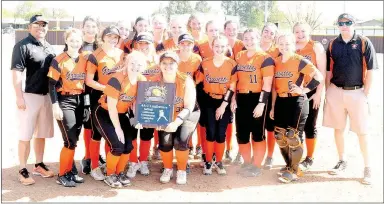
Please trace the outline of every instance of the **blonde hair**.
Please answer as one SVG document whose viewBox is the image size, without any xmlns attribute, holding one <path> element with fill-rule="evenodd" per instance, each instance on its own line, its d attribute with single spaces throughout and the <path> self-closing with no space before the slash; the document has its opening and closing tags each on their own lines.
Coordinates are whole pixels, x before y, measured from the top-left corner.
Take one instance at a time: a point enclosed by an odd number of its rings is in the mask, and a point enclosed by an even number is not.
<svg viewBox="0 0 384 204">
<path fill-rule="evenodd" d="M 154 25 L 153 23 L 156 19 L 157 20 L 161 22 L 164 22 L 165 27 L 164 25 L 163 36 L 162 41 L 164 41 L 168 39 L 169 37 L 167 28 L 167 24 L 168 24 L 165 16 L 161 14 L 156 14 L 152 17 L 152 25 Z"/>
<path fill-rule="evenodd" d="M 195 14 L 191 14 L 187 22 L 187 30 L 190 32 L 192 32 L 192 29 L 190 25 L 192 20 L 196 19 L 197 20 L 202 24 L 203 23 L 202 20 L 203 22 L 203 17 L 201 13 L 193 13 Z"/>
<path fill-rule="evenodd" d="M 304 21 L 301 21 L 297 22 L 294 24 L 292 32 L 296 32 L 294 31 L 297 26 L 302 26 L 310 32 L 312 31 L 312 29 L 308 23 Z"/>
<path fill-rule="evenodd" d="M 286 38 L 287 40 L 291 40 L 291 42 L 296 43 L 296 39 L 294 35 L 291 33 L 284 33 L 280 34 L 277 38 L 277 42 L 279 42 L 282 37 Z"/>
<path fill-rule="evenodd" d="M 83 32 L 80 30 L 76 28 L 69 28 L 64 32 L 63 36 L 64 38 L 64 42 L 71 36 L 74 34 L 77 35 L 75 34 L 79 35 L 79 36 L 82 40 L 83 36 Z M 63 51 L 67 51 L 68 50 L 68 46 L 65 42 L 65 47 Z"/>
</svg>

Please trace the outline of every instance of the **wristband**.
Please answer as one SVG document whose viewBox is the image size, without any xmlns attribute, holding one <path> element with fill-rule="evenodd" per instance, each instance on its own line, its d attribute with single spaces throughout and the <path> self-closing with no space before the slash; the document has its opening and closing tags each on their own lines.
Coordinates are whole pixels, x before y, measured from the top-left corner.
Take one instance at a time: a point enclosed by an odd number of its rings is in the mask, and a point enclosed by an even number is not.
<svg viewBox="0 0 384 204">
<path fill-rule="evenodd" d="M 229 102 L 229 101 L 232 97 L 234 93 L 233 91 L 229 89 L 229 91 L 228 89 L 224 97 L 224 101 Z"/>
<path fill-rule="evenodd" d="M 263 90 L 262 91 L 259 97 L 259 103 L 267 103 L 270 95 L 270 92 L 267 92 Z"/>
</svg>

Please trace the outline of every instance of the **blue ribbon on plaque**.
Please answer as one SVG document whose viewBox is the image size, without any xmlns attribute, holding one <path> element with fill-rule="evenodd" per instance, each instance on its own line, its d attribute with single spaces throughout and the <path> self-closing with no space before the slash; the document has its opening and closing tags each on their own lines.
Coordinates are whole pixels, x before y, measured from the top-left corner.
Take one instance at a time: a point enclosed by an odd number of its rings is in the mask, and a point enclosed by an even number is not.
<svg viewBox="0 0 384 204">
<path fill-rule="evenodd" d="M 142 124 L 146 128 L 154 128 L 158 127 L 165 128 L 169 123 L 173 121 L 173 112 L 175 93 L 176 88 L 174 83 L 148 82 L 150 81 L 138 81 L 138 90 L 135 113 L 135 122 Z"/>
</svg>

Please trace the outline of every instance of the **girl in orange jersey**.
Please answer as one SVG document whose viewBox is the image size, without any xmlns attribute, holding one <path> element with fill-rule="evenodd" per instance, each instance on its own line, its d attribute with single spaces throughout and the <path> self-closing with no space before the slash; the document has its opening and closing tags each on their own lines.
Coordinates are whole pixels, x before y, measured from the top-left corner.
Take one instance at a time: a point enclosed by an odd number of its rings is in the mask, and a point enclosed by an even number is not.
<svg viewBox="0 0 384 204">
<path fill-rule="evenodd" d="M 223 154 L 224 156 L 226 131 L 230 118 L 231 112 L 229 103 L 235 91 L 229 88 L 232 73 L 236 68 L 236 62 L 233 60 L 225 56 L 225 54 L 229 48 L 227 37 L 220 35 L 212 41 L 214 56 L 204 59 L 201 64 L 199 76 L 196 83 L 204 82 L 203 89 L 206 95 L 204 111 L 205 116 L 201 116 L 206 118 L 206 161 L 204 167 L 203 174 L 208 175 L 212 175 L 212 165 L 215 165 L 219 175 L 225 175 L 226 171 L 222 162 Z M 216 160 L 213 164 L 213 155 L 214 151 L 216 156 Z"/>
<path fill-rule="evenodd" d="M 91 171 L 91 176 L 96 180 L 104 180 L 104 175 L 101 168 L 98 165 L 98 161 L 101 137 L 100 133 L 96 130 L 94 116 L 94 110 L 98 105 L 98 101 L 108 81 L 114 73 L 121 74 L 119 65 L 121 65 L 124 54 L 122 50 L 116 47 L 119 40 L 119 31 L 117 27 L 113 26 L 108 26 L 103 32 L 101 38 L 103 42 L 100 48 L 96 49 L 93 53 L 89 55 L 87 65 L 87 69 L 86 84 L 92 88 L 93 88 L 90 98 L 90 101 L 92 105 L 91 109 L 92 125 L 93 132 L 92 139 L 90 145 Z"/>
<path fill-rule="evenodd" d="M 161 15 L 162 14 L 158 14 L 154 16 L 153 15 L 152 21 L 154 40 L 154 45 L 156 49 L 157 45 L 163 42 L 169 38 L 167 28 L 167 22 L 165 16 Z"/>
<path fill-rule="evenodd" d="M 72 28 L 67 30 L 64 35 L 66 46 L 65 51 L 61 54 L 53 59 L 48 73 L 49 81 L 49 92 L 52 104 L 53 104 L 53 114 L 62 133 L 64 144 L 60 154 L 60 165 L 57 183 L 66 187 L 75 187 L 77 183 L 83 183 L 84 179 L 72 173 L 72 168 L 74 160 L 75 151 L 81 130 L 82 122 L 83 124 L 84 100 L 84 95 L 85 67 L 80 65 L 85 63 L 85 59 L 79 56 L 79 51 L 82 44 L 82 31 Z"/>
<path fill-rule="evenodd" d="M 231 58 L 234 59 L 240 51 L 245 50 L 244 44 L 241 40 L 237 39 L 238 31 L 238 23 L 235 22 L 231 20 L 225 22 L 224 27 L 224 33 L 227 38 L 228 39 L 231 53 Z M 233 127 L 233 115 L 232 113 L 230 122 L 227 128 L 226 146 L 225 159 L 229 161 L 232 161 L 232 157 L 230 155 L 230 151 L 232 148 Z"/>
<path fill-rule="evenodd" d="M 239 151 L 244 159 L 244 164 L 238 173 L 248 177 L 261 175 L 261 164 L 264 158 L 266 149 L 265 132 L 265 123 L 267 115 L 267 103 L 271 90 L 275 64 L 273 59 L 266 53 L 259 48 L 259 36 L 256 30 L 248 29 L 243 33 L 243 42 L 247 49 L 238 53 L 236 59 L 237 67 L 233 75 L 232 86 L 236 87 L 236 93 L 232 99 L 231 110 L 236 113 L 236 117 L 237 141 L 239 145 Z M 253 162 L 251 159 L 251 145 L 253 150 Z M 250 143 L 250 134 L 252 134 L 252 143 Z"/>
<path fill-rule="evenodd" d="M 193 79 L 186 74 L 178 72 L 178 67 L 179 59 L 176 53 L 167 51 L 160 56 L 160 64 L 161 74 L 151 79 L 151 81 L 166 83 L 174 83 L 176 87 L 175 96 L 173 120 L 164 130 L 159 130 L 159 147 L 164 166 L 164 170 L 160 179 L 160 183 L 168 183 L 173 176 L 173 170 L 172 166 L 173 156 L 173 150 L 175 148 L 177 164 L 177 173 L 176 184 L 186 184 L 187 178 L 186 168 L 188 159 L 188 142 L 195 129 L 200 115 L 200 111 L 196 102 L 196 94 Z"/>
<path fill-rule="evenodd" d="M 318 42 L 314 41 L 310 39 L 310 27 L 307 23 L 299 22 L 294 25 L 293 30 L 296 37 L 296 53 L 306 58 L 310 61 L 318 68 L 324 77 L 326 73 L 326 54 L 324 49 L 322 45 Z M 307 155 L 303 162 L 301 162 L 300 166 L 301 170 L 306 171 L 312 166 L 313 162 L 313 154 L 315 150 L 316 145 L 317 131 L 316 123 L 320 105 L 322 100 L 322 91 L 325 84 L 322 83 L 315 89 L 307 93 L 307 97 L 312 100 L 309 101 L 309 113 L 304 130 L 305 134 L 305 140 L 307 151 Z M 306 83 L 309 79 L 305 79 Z"/>
<path fill-rule="evenodd" d="M 148 163 L 148 158 L 150 150 L 151 144 L 151 139 L 153 138 L 154 130 L 153 128 L 144 128 L 141 132 L 140 136 L 140 140 L 139 149 L 138 147 L 136 135 L 132 139 L 133 149 L 130 155 L 130 161 L 128 170 L 127 175 L 130 178 L 134 178 L 139 170 L 142 175 L 147 176 L 150 174 Z M 153 43 L 153 37 L 151 33 L 143 32 L 138 34 L 136 39 L 138 47 L 137 50 L 144 54 L 147 63 L 145 68 L 142 70 L 142 74 L 147 78 L 152 77 L 150 76 L 158 75 L 160 72 L 156 64 L 157 57 L 154 50 Z M 137 151 L 139 151 L 140 158 L 137 155 Z"/>
<path fill-rule="evenodd" d="M 124 50 L 124 47 L 128 37 L 129 37 L 130 29 L 131 27 L 129 22 L 127 21 L 118 21 L 116 25 L 119 30 L 120 34 L 121 37 L 117 46 L 119 48 L 122 50 Z"/>
<path fill-rule="evenodd" d="M 275 37 L 276 39 L 278 29 L 276 25 L 272 23 L 266 23 L 263 28 L 261 32 L 261 36 L 260 45 L 261 49 L 271 56 L 273 59 L 277 58 L 280 54 L 279 50 L 275 44 Z M 267 117 L 266 120 L 266 125 L 265 125 L 267 133 L 267 156 L 264 163 L 264 169 L 268 170 L 272 168 L 273 160 L 273 154 L 275 145 L 274 128 L 274 121 L 269 117 Z M 272 96 L 271 94 L 268 101 L 267 112 L 269 113 L 271 109 L 272 100 Z"/>
<path fill-rule="evenodd" d="M 295 53 L 295 37 L 291 34 L 282 34 L 277 40 L 280 51 L 282 55 L 275 59 L 274 87 L 272 91 L 272 108 L 270 113 L 270 117 L 275 120 L 275 135 L 276 141 L 280 148 L 283 157 L 286 163 L 286 169 L 279 172 L 282 176 L 278 177 L 280 181 L 286 183 L 297 180 L 301 173 L 299 165 L 303 152 L 302 143 L 303 141 L 302 136 L 307 117 L 308 117 L 309 105 L 306 94 L 317 87 L 323 81 L 323 77 L 316 67 L 307 59 Z M 309 77 L 309 82 L 304 84 L 304 77 Z"/>
<path fill-rule="evenodd" d="M 197 44 L 200 42 L 202 42 L 208 40 L 208 38 L 206 34 L 204 33 L 202 28 L 205 26 L 203 26 L 204 24 L 203 15 L 200 13 L 193 13 L 195 14 L 191 14 L 188 20 L 187 25 L 187 29 L 194 39 L 196 44 Z"/>
<path fill-rule="evenodd" d="M 156 50 L 157 53 L 160 54 L 165 51 L 169 51 L 168 50 L 172 51 L 176 51 L 178 48 L 177 49 L 178 42 L 178 38 L 180 35 L 181 34 L 186 32 L 186 24 L 183 20 L 183 19 L 179 17 L 174 17 L 176 18 L 171 19 L 169 23 L 170 30 L 172 38 L 170 38 L 157 45 Z"/>
<path fill-rule="evenodd" d="M 83 37 L 82 52 L 81 54 L 87 61 L 90 54 L 98 48 L 99 44 L 97 40 L 99 31 L 100 23 L 97 17 L 90 16 L 86 16 L 83 21 L 82 29 L 83 33 Z M 84 106 L 84 118 L 83 122 L 84 132 L 83 136 L 84 138 L 85 151 L 85 155 L 81 162 L 80 162 L 83 175 L 84 174 L 90 174 L 91 170 L 90 147 L 92 132 L 91 116 L 90 115 L 91 109 L 90 111 L 91 104 L 87 102 Z M 85 97 L 88 102 L 92 90 L 89 86 L 85 85 Z M 99 164 L 101 165 L 105 163 L 100 154 L 99 157 Z M 105 151 L 107 154 L 107 150 L 108 145 L 106 143 L 105 147 Z M 86 63 L 82 64 L 86 70 Z"/>
<path fill-rule="evenodd" d="M 143 32 L 148 32 L 149 28 L 149 20 L 145 18 L 140 16 L 135 21 L 135 23 L 133 27 L 133 30 L 135 34 L 132 40 L 126 40 L 126 42 L 124 44 L 124 52 L 125 54 L 129 54 L 134 48 L 137 49 L 137 43 L 136 41 L 138 33 Z"/>
<path fill-rule="evenodd" d="M 129 110 L 131 109 L 135 101 L 137 93 L 137 81 L 144 81 L 147 79 L 140 74 L 146 68 L 146 57 L 140 52 L 133 51 L 131 54 L 127 55 L 122 66 L 125 71 L 126 75 L 116 75 L 110 78 L 104 89 L 102 97 L 99 100 L 99 104 L 95 110 L 95 121 L 97 129 L 109 144 L 111 146 L 111 150 L 107 155 L 106 175 L 104 182 L 111 187 L 116 188 L 127 186 L 131 184 L 130 180 L 124 172 L 125 167 L 128 163 L 130 153 L 133 148 L 131 139 L 137 135 L 137 130 L 130 121 L 133 116 Z"/>
</svg>

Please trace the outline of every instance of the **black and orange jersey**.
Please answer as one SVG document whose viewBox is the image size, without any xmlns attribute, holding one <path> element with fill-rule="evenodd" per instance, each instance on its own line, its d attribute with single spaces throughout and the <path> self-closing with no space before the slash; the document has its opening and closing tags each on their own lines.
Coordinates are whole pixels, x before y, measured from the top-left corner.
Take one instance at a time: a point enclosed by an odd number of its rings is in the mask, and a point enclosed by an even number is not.
<svg viewBox="0 0 384 204">
<path fill-rule="evenodd" d="M 134 85 L 132 85 L 127 75 L 116 75 L 118 76 L 111 77 L 108 82 L 105 88 L 101 97 L 98 102 L 103 109 L 108 110 L 107 97 L 110 97 L 115 99 L 118 100 L 117 105 L 117 109 L 118 113 L 124 113 L 128 112 L 128 110 L 132 105 L 136 99 L 137 93 L 137 83 Z M 139 75 L 137 79 L 137 81 L 146 81 L 146 79 L 143 75 Z"/>
<path fill-rule="evenodd" d="M 85 66 L 86 61 L 81 55 L 77 59 L 73 59 L 65 52 L 64 52 L 53 59 L 47 75 L 50 78 L 58 82 L 59 82 L 56 89 L 57 92 L 66 92 L 74 94 L 81 94 L 84 90 L 84 84 L 86 75 Z"/>
<path fill-rule="evenodd" d="M 258 93 L 262 91 L 263 83 L 263 77 L 273 77 L 275 65 L 274 61 L 271 56 L 264 52 L 258 52 L 253 55 L 250 59 L 247 55 L 247 51 L 242 51 L 238 53 L 236 59 L 237 65 L 233 75 L 230 82 L 236 84 L 236 90 L 240 93 L 250 93 L 248 92 Z"/>
<path fill-rule="evenodd" d="M 94 73 L 94 75 L 97 71 L 97 82 L 105 86 L 111 77 L 111 75 L 118 72 L 120 67 L 119 65 L 123 62 L 124 53 L 120 50 L 119 51 L 121 52 L 116 53 L 116 56 L 112 57 L 108 56 L 101 48 L 96 49 L 93 53 L 89 55 L 87 65 L 87 72 Z"/>
<path fill-rule="evenodd" d="M 299 50 L 300 49 L 296 50 L 296 54 L 298 54 L 304 57 L 310 61 L 316 66 L 317 66 L 316 55 L 315 50 L 314 52 L 314 47 L 315 43 L 319 43 L 319 42 L 311 40 L 309 40 L 309 41 L 304 48 Z"/>
<path fill-rule="evenodd" d="M 265 52 L 270 55 L 273 59 L 275 59 L 280 56 L 281 56 L 281 54 L 278 48 L 279 47 L 277 47 L 274 45 L 273 45 L 266 51 Z"/>
<path fill-rule="evenodd" d="M 170 38 L 162 42 L 156 46 L 156 51 L 157 53 L 165 51 L 174 51 L 178 50 L 178 45 L 174 42 L 173 38 Z"/>
<path fill-rule="evenodd" d="M 198 54 L 192 53 L 188 60 L 186 61 L 184 61 L 180 60 L 178 67 L 178 71 L 185 73 L 190 76 L 195 80 L 199 69 L 199 67 L 202 61 L 201 57 Z"/>
<path fill-rule="evenodd" d="M 196 80 L 196 84 L 203 82 L 204 90 L 207 93 L 212 97 L 221 99 L 230 87 L 231 79 L 232 75 L 236 69 L 236 62 L 230 58 L 226 57 L 223 63 L 219 68 L 215 66 L 213 61 L 213 57 L 211 57 L 203 60 L 199 69 L 198 76 Z"/>
<path fill-rule="evenodd" d="M 289 88 L 288 83 L 290 81 L 300 87 L 303 88 L 304 77 L 307 75 L 311 75 L 317 68 L 308 60 L 302 56 L 298 55 L 299 54 L 295 54 L 291 57 L 286 62 L 282 62 L 282 56 L 276 58 L 275 63 L 275 73 L 274 77 L 275 83 L 275 89 L 278 94 L 289 94 Z"/>
<path fill-rule="evenodd" d="M 136 50 L 138 49 L 138 44 L 135 40 L 135 42 L 132 41 L 134 40 L 126 40 L 124 44 L 123 42 L 124 46 L 123 49 L 122 49 L 126 55 L 127 54 L 128 54 L 132 52 L 131 44 L 134 43 L 133 47 L 133 49 L 137 49 Z"/>
<path fill-rule="evenodd" d="M 156 63 L 155 59 L 154 58 L 156 57 L 152 57 L 152 60 L 147 61 L 147 67 L 142 73 L 147 79 L 151 77 L 155 76 L 161 73 L 161 71 L 159 67 Z"/>
<path fill-rule="evenodd" d="M 213 51 L 209 44 L 209 41 L 207 40 L 198 44 L 197 47 L 198 53 L 201 57 L 203 59 L 211 57 L 215 56 L 214 55 Z M 231 57 L 233 55 L 231 51 L 229 49 L 228 52 L 226 54 L 227 57 Z"/>
<path fill-rule="evenodd" d="M 179 72 L 176 74 L 175 87 L 176 87 L 174 100 L 173 107 L 173 120 L 175 120 L 179 112 L 183 110 L 184 108 L 184 103 L 186 78 L 189 77 L 188 75 L 184 73 Z M 157 82 L 161 81 L 161 77 L 160 75 L 149 78 L 149 81 Z"/>
<path fill-rule="evenodd" d="M 232 53 L 230 57 L 230 58 L 235 60 L 235 58 L 240 51 L 246 50 L 246 49 L 242 41 L 237 39 L 236 39 L 233 47 L 232 48 Z"/>
</svg>

